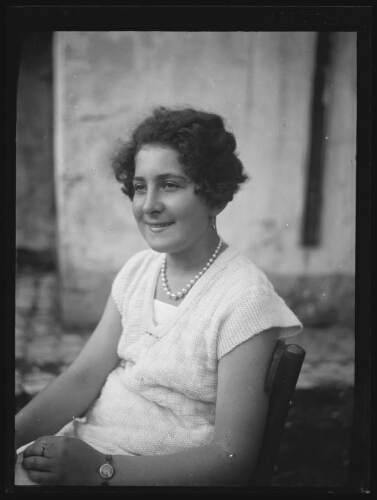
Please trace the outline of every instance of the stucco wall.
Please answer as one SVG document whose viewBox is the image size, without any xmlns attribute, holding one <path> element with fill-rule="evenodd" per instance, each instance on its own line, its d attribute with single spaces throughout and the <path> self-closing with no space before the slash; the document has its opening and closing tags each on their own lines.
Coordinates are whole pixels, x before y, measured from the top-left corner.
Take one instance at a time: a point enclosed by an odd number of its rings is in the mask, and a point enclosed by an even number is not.
<svg viewBox="0 0 377 500">
<path fill-rule="evenodd" d="M 237 247 L 267 272 L 288 297 L 297 281 L 341 274 L 346 280 L 345 288 L 352 286 L 354 270 L 355 182 L 356 47 L 354 33 L 337 33 L 333 49 L 334 65 L 327 91 L 329 122 L 326 145 L 322 240 L 318 248 L 307 250 L 300 245 L 300 232 L 305 193 L 305 183 L 316 34 L 310 32 L 232 33 L 114 32 L 57 32 L 54 36 L 55 181 L 57 201 L 58 245 L 61 281 L 62 317 L 66 323 L 86 325 L 95 323 L 100 315 L 114 275 L 126 259 L 146 245 L 134 224 L 130 204 L 111 175 L 109 160 L 118 138 L 124 138 L 135 123 L 154 106 L 186 104 L 221 113 L 237 138 L 240 157 L 251 179 L 218 219 L 218 227 L 225 240 Z"/>
</svg>

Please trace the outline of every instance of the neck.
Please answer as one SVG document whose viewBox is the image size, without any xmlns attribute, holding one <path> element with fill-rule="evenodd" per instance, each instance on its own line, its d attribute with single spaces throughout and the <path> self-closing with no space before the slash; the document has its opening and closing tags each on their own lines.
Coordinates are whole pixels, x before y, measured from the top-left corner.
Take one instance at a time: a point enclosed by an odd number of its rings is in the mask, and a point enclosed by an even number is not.
<svg viewBox="0 0 377 500">
<path fill-rule="evenodd" d="M 197 244 L 183 251 L 166 254 L 166 260 L 170 273 L 184 274 L 191 271 L 195 273 L 199 269 L 205 265 L 215 250 L 219 242 L 219 235 L 212 230 L 200 245 Z"/>
</svg>

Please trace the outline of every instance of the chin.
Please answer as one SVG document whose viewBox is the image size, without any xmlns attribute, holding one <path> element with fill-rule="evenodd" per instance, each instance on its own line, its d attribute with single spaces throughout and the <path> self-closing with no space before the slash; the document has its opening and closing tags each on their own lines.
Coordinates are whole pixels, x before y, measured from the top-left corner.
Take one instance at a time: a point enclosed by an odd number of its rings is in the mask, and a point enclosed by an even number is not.
<svg viewBox="0 0 377 500">
<path fill-rule="evenodd" d="M 149 246 L 152 250 L 157 252 L 160 253 L 172 254 L 180 250 L 181 248 L 180 244 L 165 241 L 161 239 L 161 241 L 156 240 L 146 239 L 147 242 Z"/>
<path fill-rule="evenodd" d="M 158 241 L 157 239 L 145 238 L 146 241 L 150 248 L 154 251 L 161 253 L 169 253 L 171 249 L 171 245 L 163 241 Z"/>
<path fill-rule="evenodd" d="M 152 250 L 159 253 L 167 253 L 167 250 L 161 245 L 155 244 L 151 244 L 149 241 L 148 244 L 151 250 Z"/>
</svg>

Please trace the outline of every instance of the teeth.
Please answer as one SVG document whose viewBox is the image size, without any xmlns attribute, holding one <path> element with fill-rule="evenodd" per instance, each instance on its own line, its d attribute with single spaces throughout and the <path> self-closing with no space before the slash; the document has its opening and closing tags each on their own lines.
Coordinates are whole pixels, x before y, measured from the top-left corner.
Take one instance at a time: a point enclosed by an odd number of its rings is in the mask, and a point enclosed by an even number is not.
<svg viewBox="0 0 377 500">
<path fill-rule="evenodd" d="M 173 223 L 166 223 L 162 224 L 151 224 L 151 227 L 165 227 L 170 225 Z"/>
</svg>

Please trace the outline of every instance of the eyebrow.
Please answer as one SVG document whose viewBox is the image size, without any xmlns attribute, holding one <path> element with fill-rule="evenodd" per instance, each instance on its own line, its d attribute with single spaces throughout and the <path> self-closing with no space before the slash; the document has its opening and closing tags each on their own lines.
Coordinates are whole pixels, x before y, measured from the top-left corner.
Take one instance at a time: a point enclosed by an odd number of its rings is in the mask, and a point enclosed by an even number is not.
<svg viewBox="0 0 377 500">
<path fill-rule="evenodd" d="M 161 181 L 168 179 L 174 178 L 175 179 L 180 180 L 184 182 L 191 182 L 191 180 L 184 176 L 179 175 L 175 174 L 165 173 L 167 174 L 163 174 L 157 175 L 157 179 Z M 133 181 L 139 181 L 137 182 L 145 181 L 145 178 L 143 177 L 139 177 L 135 176 L 133 179 Z"/>
</svg>

